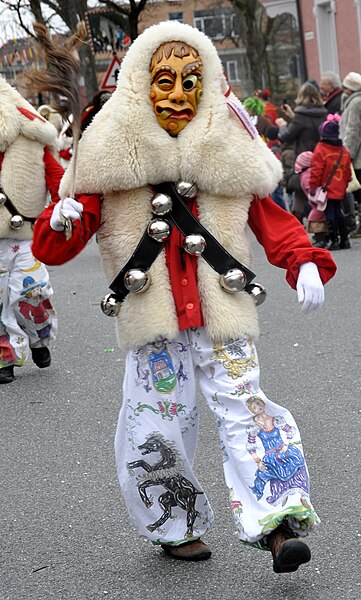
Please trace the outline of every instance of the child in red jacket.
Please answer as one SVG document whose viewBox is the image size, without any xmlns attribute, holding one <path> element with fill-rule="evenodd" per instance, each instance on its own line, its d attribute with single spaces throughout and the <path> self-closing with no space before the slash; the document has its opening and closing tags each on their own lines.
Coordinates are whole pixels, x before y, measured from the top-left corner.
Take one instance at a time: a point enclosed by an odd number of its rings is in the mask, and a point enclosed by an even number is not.
<svg viewBox="0 0 361 600">
<path fill-rule="evenodd" d="M 311 166 L 310 185 L 310 200 L 315 195 L 317 187 L 322 186 L 327 188 L 327 205 L 325 211 L 326 220 L 328 221 L 330 242 L 326 247 L 330 250 L 349 249 L 350 245 L 345 218 L 342 211 L 342 201 L 345 196 L 348 184 L 351 179 L 351 158 L 349 152 L 342 144 L 339 134 L 339 124 L 342 118 L 337 114 L 329 114 L 326 121 L 319 128 L 321 139 L 314 150 Z"/>
</svg>

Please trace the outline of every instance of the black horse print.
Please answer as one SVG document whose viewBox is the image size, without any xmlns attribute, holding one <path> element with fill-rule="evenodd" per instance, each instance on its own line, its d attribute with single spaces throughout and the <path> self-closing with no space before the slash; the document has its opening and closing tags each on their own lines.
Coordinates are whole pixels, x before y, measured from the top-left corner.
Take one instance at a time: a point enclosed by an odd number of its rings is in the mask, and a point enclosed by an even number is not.
<svg viewBox="0 0 361 600">
<path fill-rule="evenodd" d="M 167 490 L 158 497 L 158 502 L 163 511 L 163 513 L 157 521 L 147 526 L 147 529 L 152 532 L 166 522 L 172 515 L 172 507 L 178 506 L 187 512 L 187 528 L 185 537 L 192 537 L 194 522 L 199 513 L 196 511 L 195 506 L 197 495 L 204 493 L 196 489 L 192 483 L 181 474 L 179 466 L 179 459 L 177 451 L 171 447 L 171 443 L 166 441 L 160 433 L 152 433 L 147 436 L 145 443 L 137 447 L 143 455 L 145 455 L 156 452 L 160 453 L 161 459 L 153 465 L 151 465 L 142 459 L 128 463 L 128 469 L 142 468 L 147 472 L 147 476 L 138 483 L 138 490 L 141 498 L 146 507 L 150 507 L 154 504 L 149 498 L 147 494 L 147 489 L 151 486 L 162 486 Z"/>
</svg>

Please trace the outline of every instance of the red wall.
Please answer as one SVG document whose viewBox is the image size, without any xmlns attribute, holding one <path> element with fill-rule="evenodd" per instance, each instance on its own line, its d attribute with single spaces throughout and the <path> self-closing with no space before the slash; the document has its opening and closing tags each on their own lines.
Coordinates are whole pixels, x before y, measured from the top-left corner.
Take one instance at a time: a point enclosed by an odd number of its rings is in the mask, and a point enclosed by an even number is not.
<svg viewBox="0 0 361 600">
<path fill-rule="evenodd" d="M 340 75 L 342 79 L 348 72 L 353 71 L 361 72 L 361 62 L 360 43 L 356 8 L 353 0 L 336 0 L 336 7 L 335 22 Z M 303 25 L 305 53 L 308 77 L 313 77 L 318 81 L 320 77 L 320 69 L 318 57 L 318 49 L 316 23 L 313 13 L 314 0 L 299 0 Z M 310 32 L 313 32 L 313 39 L 308 39 Z M 327 44 L 327 40 L 322 40 L 322 43 Z"/>
</svg>

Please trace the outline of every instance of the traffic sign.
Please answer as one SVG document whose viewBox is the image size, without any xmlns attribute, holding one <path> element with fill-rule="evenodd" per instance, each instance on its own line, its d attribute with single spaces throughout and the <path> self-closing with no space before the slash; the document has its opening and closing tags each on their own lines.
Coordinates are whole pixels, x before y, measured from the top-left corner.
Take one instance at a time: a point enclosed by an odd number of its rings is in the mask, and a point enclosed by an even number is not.
<svg viewBox="0 0 361 600">
<path fill-rule="evenodd" d="M 115 55 L 114 55 L 110 64 L 108 68 L 105 76 L 101 86 L 101 90 L 109 90 L 114 91 L 117 84 L 117 80 L 120 68 L 121 62 L 119 58 Z"/>
</svg>

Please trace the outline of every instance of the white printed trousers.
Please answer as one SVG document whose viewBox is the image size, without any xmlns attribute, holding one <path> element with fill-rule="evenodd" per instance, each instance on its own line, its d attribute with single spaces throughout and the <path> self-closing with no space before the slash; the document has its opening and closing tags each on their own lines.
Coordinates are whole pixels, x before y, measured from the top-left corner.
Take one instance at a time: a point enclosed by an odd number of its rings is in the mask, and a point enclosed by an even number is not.
<svg viewBox="0 0 361 600">
<path fill-rule="evenodd" d="M 245 339 L 210 344 L 203 328 L 180 332 L 176 340 L 151 343 L 127 354 L 122 402 L 115 441 L 115 451 L 119 481 L 131 519 L 141 535 L 156 543 L 177 544 L 200 537 L 209 530 L 213 520 L 213 513 L 207 497 L 193 470 L 193 461 L 197 445 L 198 413 L 196 390 L 196 375 L 208 405 L 215 415 L 222 449 L 225 481 L 229 491 L 230 505 L 240 540 L 262 547 L 266 536 L 284 520 L 302 535 L 318 524 L 319 519 L 311 504 L 309 496 L 309 478 L 297 425 L 289 411 L 269 400 L 259 387 L 259 370 L 257 354 L 253 341 Z M 212 448 L 207 448 L 207 453 L 212 455 Z"/>
<path fill-rule="evenodd" d="M 20 366 L 26 362 L 30 349 L 49 345 L 50 341 L 56 338 L 57 322 L 56 313 L 51 303 L 53 292 L 46 267 L 34 257 L 31 251 L 31 241 L 25 240 L 1 239 L 0 244 L 0 368 L 14 365 Z"/>
</svg>

